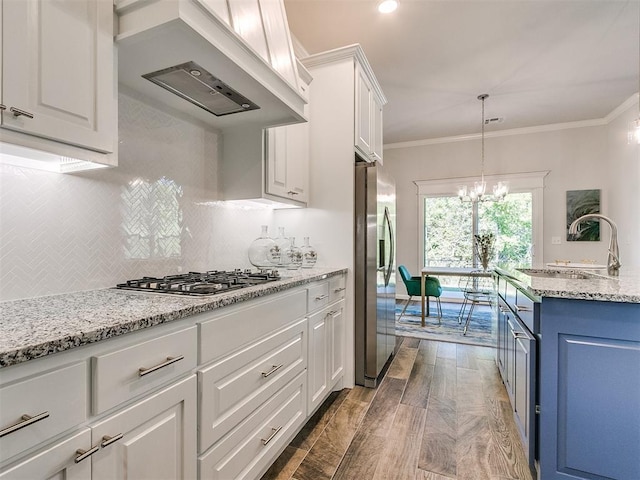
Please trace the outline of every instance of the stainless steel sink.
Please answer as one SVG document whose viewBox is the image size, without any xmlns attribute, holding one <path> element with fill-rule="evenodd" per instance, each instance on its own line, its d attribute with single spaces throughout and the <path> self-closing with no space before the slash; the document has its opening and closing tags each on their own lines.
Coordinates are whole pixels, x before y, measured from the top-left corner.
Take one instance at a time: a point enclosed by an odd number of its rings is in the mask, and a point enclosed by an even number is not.
<svg viewBox="0 0 640 480">
<path fill-rule="evenodd" d="M 520 269 L 518 270 L 530 276 L 537 277 L 549 278 L 568 279 L 574 280 L 579 279 L 591 279 L 594 277 L 585 273 L 568 271 L 546 270 L 524 269 Z"/>
</svg>

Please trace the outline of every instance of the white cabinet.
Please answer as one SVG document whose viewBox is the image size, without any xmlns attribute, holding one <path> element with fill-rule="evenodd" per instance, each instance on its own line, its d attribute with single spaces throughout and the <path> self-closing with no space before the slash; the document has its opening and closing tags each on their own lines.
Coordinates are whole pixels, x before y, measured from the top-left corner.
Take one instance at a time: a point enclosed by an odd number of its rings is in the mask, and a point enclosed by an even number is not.
<svg viewBox="0 0 640 480">
<path fill-rule="evenodd" d="M 309 360 L 308 377 L 309 399 L 309 411 L 315 410 L 322 402 L 329 392 L 329 384 L 328 363 L 330 351 L 329 328 L 329 312 L 324 309 L 309 316 L 309 352 L 310 356 Z"/>
<path fill-rule="evenodd" d="M 130 478 L 137 479 L 147 478 L 152 479 L 168 478 L 175 479 L 192 479 L 196 477 L 196 383 L 195 374 L 124 409 L 91 426 L 92 445 L 100 445 L 101 449 L 92 456 L 92 480 L 105 480 Z"/>
<path fill-rule="evenodd" d="M 48 151 L 47 142 L 58 142 L 102 153 L 113 153 L 117 137 L 113 33 L 113 3 L 100 0 L 83 1 L 67 0 L 58 1 L 4 0 L 2 4 L 2 103 L 6 109 L 1 114 L 1 127 L 13 131 L 2 135 L 2 140 L 30 147 L 39 146 Z M 35 144 L 29 137 L 25 138 L 21 134 L 48 139 Z M 101 163 L 115 163 L 114 157 L 104 156 Z"/>
<path fill-rule="evenodd" d="M 322 282 L 308 288 L 308 303 L 310 312 L 309 319 L 309 350 L 308 373 L 308 407 L 309 413 L 313 412 L 324 400 L 333 388 L 342 380 L 344 373 L 345 350 L 344 339 L 345 333 L 344 316 L 344 276 L 340 275 L 332 278 L 329 282 Z"/>
<path fill-rule="evenodd" d="M 221 171 L 222 182 L 224 186 L 223 196 L 224 200 L 255 200 L 267 203 L 273 202 L 284 203 L 301 207 L 306 206 L 309 200 L 310 134 L 309 106 L 305 104 L 304 111 L 309 121 L 302 123 L 264 129 L 231 129 L 224 132 Z M 299 92 L 305 99 L 309 99 L 312 78 L 301 64 L 298 69 L 300 75 Z"/>
<path fill-rule="evenodd" d="M 367 161 L 378 161 L 382 164 L 383 156 L 383 142 L 382 138 L 383 126 L 383 101 L 374 88 L 372 82 L 364 69 L 356 62 L 355 89 L 355 147 L 359 154 Z"/>
<path fill-rule="evenodd" d="M 68 480 L 91 480 L 91 458 L 87 457 L 75 464 L 74 459 L 79 456 L 76 450 L 89 450 L 91 446 L 91 434 L 89 428 L 84 428 L 68 438 L 54 443 L 50 446 L 1 472 L 0 473 L 0 480 L 29 480 L 42 478 L 47 479 L 58 478 Z"/>
</svg>

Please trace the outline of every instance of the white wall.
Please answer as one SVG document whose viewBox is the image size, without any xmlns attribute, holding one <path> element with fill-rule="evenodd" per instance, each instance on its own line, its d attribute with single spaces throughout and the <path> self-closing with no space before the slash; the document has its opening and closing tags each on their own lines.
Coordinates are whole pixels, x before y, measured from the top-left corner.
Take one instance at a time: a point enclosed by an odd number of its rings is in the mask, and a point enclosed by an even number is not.
<svg viewBox="0 0 640 480">
<path fill-rule="evenodd" d="M 147 275 L 163 276 L 181 271 L 251 267 L 247 255 L 248 246 L 260 233 L 260 224 L 271 224 L 273 212 L 269 210 L 245 210 L 211 203 L 219 197 L 217 173 L 219 142 L 217 134 L 201 126 L 171 116 L 131 97 L 119 94 L 119 167 L 66 175 L 0 164 L 0 301 L 109 287 L 129 279 Z M 170 227 L 178 231 L 172 238 L 162 240 L 179 246 L 180 255 L 167 255 L 157 251 L 149 255 L 126 246 L 137 233 L 144 236 L 153 206 L 147 200 L 144 187 L 162 178 L 176 183 L 182 193 L 177 196 L 181 219 Z"/>
<path fill-rule="evenodd" d="M 485 142 L 485 174 L 505 174 L 549 170 L 549 175 L 545 178 L 544 201 L 544 238 L 543 251 L 545 264 L 561 258 L 579 262 L 587 258 L 602 263 L 606 262 L 609 232 L 607 226 L 603 226 L 600 242 L 566 242 L 565 225 L 565 199 L 567 190 L 601 189 L 601 212 L 610 216 L 620 225 L 624 224 L 624 240 L 620 247 L 623 263 L 628 266 L 640 266 L 637 251 L 640 247 L 640 237 L 638 233 L 638 147 L 626 144 L 626 128 L 633 111 L 637 112 L 636 105 L 607 125 L 602 125 L 505 136 L 493 136 L 488 132 Z M 472 176 L 480 174 L 481 147 L 479 138 L 468 140 L 398 148 L 386 148 L 384 152 L 385 166 L 396 180 L 397 198 L 398 264 L 405 264 L 413 272 L 419 268 L 418 193 L 413 181 Z M 562 237 L 561 245 L 551 245 L 551 236 Z M 623 126 L 625 139 L 620 139 Z"/>
<path fill-rule="evenodd" d="M 627 135 L 629 123 L 638 118 L 638 104 L 636 103 L 620 115 L 608 125 L 608 156 L 605 161 L 610 173 L 610 185 L 608 201 L 610 205 L 611 216 L 618 226 L 619 242 L 622 268 L 635 267 L 640 267 L 640 146 L 627 144 Z M 605 231 L 609 227 L 604 227 Z"/>
</svg>

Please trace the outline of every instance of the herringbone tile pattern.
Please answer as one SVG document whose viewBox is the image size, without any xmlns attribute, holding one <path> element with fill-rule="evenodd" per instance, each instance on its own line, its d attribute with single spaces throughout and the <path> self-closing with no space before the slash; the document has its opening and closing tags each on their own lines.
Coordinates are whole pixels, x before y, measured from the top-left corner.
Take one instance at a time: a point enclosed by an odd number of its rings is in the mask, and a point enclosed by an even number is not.
<svg viewBox="0 0 640 480">
<path fill-rule="evenodd" d="M 199 126 L 168 115 L 122 93 L 119 98 L 119 167 L 65 175 L 0 164 L 0 301 L 108 287 L 127 279 L 147 275 L 166 275 L 181 271 L 223 268 L 250 267 L 246 253 L 250 242 L 259 235 L 261 224 L 271 222 L 271 212 L 234 209 L 208 203 L 217 198 L 217 135 Z"/>
<path fill-rule="evenodd" d="M 410 338 L 406 337 L 380 385 L 375 390 L 359 387 L 333 392 L 267 472 L 262 480 L 490 480 L 533 480 L 520 442 L 506 391 L 501 382 L 495 362 L 495 350 L 491 348 Z"/>
</svg>

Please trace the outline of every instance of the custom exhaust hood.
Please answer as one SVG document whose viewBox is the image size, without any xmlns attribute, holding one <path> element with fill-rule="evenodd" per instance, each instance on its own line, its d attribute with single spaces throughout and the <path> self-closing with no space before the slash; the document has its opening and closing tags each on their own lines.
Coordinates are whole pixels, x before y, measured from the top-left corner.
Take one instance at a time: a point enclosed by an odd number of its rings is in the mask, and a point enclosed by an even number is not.
<svg viewBox="0 0 640 480">
<path fill-rule="evenodd" d="M 116 41 L 118 45 L 119 83 L 143 97 L 149 103 L 185 114 L 221 130 L 244 125 L 268 127 L 305 121 L 304 106 L 306 102 L 299 92 L 278 73 L 222 20 L 198 0 L 126 1 L 119 2 L 117 10 L 119 27 Z"/>
</svg>

